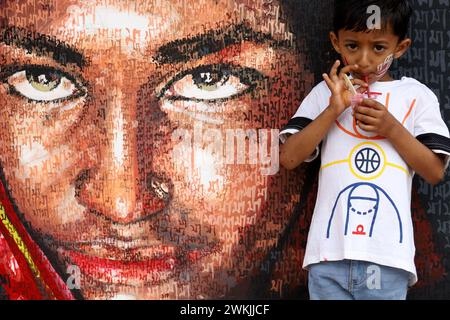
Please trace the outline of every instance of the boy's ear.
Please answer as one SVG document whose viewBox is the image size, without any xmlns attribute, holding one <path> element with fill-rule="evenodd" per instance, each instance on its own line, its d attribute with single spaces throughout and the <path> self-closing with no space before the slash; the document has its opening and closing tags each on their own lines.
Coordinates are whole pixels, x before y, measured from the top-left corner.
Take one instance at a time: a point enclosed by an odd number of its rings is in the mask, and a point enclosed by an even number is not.
<svg viewBox="0 0 450 320">
<path fill-rule="evenodd" d="M 337 35 L 336 36 L 335 32 L 331 31 L 329 34 L 330 39 L 333 47 L 334 47 L 335 51 L 340 54 L 339 43 Z"/>
<path fill-rule="evenodd" d="M 394 53 L 394 58 L 398 59 L 399 58 L 404 54 L 411 45 L 412 41 L 410 38 L 407 38 L 403 40 L 398 44 Z"/>
</svg>

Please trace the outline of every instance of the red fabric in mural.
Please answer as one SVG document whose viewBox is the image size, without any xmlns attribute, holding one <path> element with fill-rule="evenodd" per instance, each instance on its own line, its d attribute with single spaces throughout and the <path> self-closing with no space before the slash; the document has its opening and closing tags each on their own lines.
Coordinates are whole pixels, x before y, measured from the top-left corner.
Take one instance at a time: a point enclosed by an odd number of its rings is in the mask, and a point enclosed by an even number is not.
<svg viewBox="0 0 450 320">
<path fill-rule="evenodd" d="M 32 239 L 20 221 L 16 214 L 13 206 L 6 192 L 2 183 L 0 181 L 0 214 L 4 214 L 7 216 L 1 216 L 0 229 L 0 287 L 7 299 L 18 300 L 61 299 L 73 299 L 72 294 L 60 277 L 56 272 L 40 248 Z M 24 254 L 25 249 L 29 254 L 28 261 Z M 32 261 L 35 271 L 30 265 L 30 261 Z M 13 227 L 16 232 L 12 231 Z"/>
</svg>

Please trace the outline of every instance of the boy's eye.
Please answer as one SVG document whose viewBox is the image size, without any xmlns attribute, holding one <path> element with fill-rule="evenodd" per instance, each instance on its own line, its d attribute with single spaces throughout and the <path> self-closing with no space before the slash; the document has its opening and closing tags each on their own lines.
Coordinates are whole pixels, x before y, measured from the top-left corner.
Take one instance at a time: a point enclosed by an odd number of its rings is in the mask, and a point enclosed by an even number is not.
<svg viewBox="0 0 450 320">
<path fill-rule="evenodd" d="M 24 66 L 21 71 L 16 71 L 6 78 L 6 81 L 16 94 L 37 102 L 54 102 L 63 99 L 72 99 L 85 93 L 74 79 L 61 71 L 50 67 L 42 66 Z"/>
<path fill-rule="evenodd" d="M 355 51 L 357 49 L 357 45 L 355 44 L 346 44 L 346 47 L 351 51 Z"/>
<path fill-rule="evenodd" d="M 385 49 L 385 47 L 381 45 L 375 45 L 374 50 L 375 48 L 375 52 L 380 53 L 378 52 L 383 52 Z"/>
<path fill-rule="evenodd" d="M 227 65 L 207 65 L 182 73 L 174 77 L 163 89 L 160 96 L 173 100 L 213 101 L 229 99 L 246 92 L 254 87 L 264 76 L 256 70 L 237 66 Z"/>
</svg>

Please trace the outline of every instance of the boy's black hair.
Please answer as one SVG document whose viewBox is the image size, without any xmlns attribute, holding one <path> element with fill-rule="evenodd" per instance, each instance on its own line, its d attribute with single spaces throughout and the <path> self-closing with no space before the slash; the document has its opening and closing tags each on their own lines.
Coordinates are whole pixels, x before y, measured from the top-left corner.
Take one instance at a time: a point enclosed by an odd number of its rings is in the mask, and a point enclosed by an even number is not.
<svg viewBox="0 0 450 320">
<path fill-rule="evenodd" d="M 400 41 L 406 38 L 410 18 L 412 14 L 412 8 L 408 0 L 335 0 L 333 25 L 335 34 L 338 35 L 338 30 L 349 30 L 358 32 L 363 31 L 369 31 L 367 24 L 367 20 L 373 13 L 367 13 L 367 8 L 371 5 L 375 5 L 379 7 L 381 12 L 381 27 L 384 31 L 390 25 L 394 34 L 398 36 Z"/>
</svg>

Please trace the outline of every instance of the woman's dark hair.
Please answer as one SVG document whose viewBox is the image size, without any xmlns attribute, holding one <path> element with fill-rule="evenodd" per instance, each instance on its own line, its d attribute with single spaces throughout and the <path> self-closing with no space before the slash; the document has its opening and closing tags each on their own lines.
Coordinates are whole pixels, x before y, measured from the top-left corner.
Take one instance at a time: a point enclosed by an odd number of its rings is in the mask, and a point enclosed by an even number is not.
<svg viewBox="0 0 450 320">
<path fill-rule="evenodd" d="M 305 66 L 308 70 L 314 74 L 316 83 L 322 81 L 322 74 L 324 69 L 328 68 L 336 58 L 334 51 L 330 43 L 328 34 L 332 28 L 333 0 L 279 0 L 281 11 L 281 17 L 286 21 L 288 29 L 294 34 L 297 45 L 299 51 L 303 53 Z"/>
<path fill-rule="evenodd" d="M 367 24 L 367 19 L 374 13 L 369 10 L 369 14 L 367 11 L 369 6 L 374 5 L 378 6 L 380 10 L 380 17 L 381 27 L 384 31 L 389 26 L 391 27 L 394 34 L 398 36 L 401 41 L 407 36 L 409 21 L 412 14 L 412 8 L 408 0 L 335 0 L 334 10 L 333 29 L 337 36 L 339 30 L 350 30 L 358 32 L 363 31 L 369 31 Z"/>
</svg>

